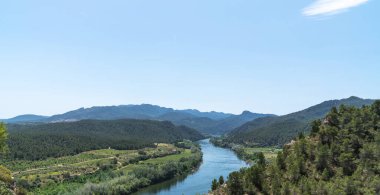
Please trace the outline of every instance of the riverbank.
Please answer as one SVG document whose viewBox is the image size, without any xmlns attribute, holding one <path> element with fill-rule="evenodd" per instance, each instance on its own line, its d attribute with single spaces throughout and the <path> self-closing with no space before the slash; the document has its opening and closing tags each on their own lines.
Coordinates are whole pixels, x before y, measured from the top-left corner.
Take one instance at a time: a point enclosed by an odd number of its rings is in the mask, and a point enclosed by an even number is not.
<svg viewBox="0 0 380 195">
<path fill-rule="evenodd" d="M 205 194 L 209 192 L 211 185 L 212 180 L 221 176 L 225 178 L 233 171 L 237 171 L 244 167 L 248 167 L 249 165 L 237 157 L 235 153 L 229 149 L 214 146 L 208 140 L 202 140 L 198 142 L 201 147 L 203 155 L 203 160 L 201 165 L 197 171 L 184 177 L 177 177 L 169 181 L 164 182 L 154 185 L 148 187 L 138 191 L 133 195 L 176 195 L 180 194 L 184 195 Z"/>
<path fill-rule="evenodd" d="M 212 137 L 214 138 L 210 138 L 210 142 L 214 145 L 219 147 L 226 148 L 230 149 L 235 152 L 238 157 L 250 164 L 252 164 L 257 158 L 257 154 L 259 153 L 263 153 L 266 159 L 266 160 L 270 161 L 276 158 L 278 152 L 282 151 L 283 150 L 278 148 L 272 147 L 259 147 L 249 146 L 241 144 L 237 144 L 228 142 L 222 137 Z"/>
<path fill-rule="evenodd" d="M 18 188 L 22 188 L 31 194 L 85 194 L 114 193 L 118 194 L 122 193 L 129 194 L 136 191 L 141 188 L 173 178 L 180 175 L 185 175 L 195 170 L 200 164 L 202 160 L 202 154 L 199 145 L 186 141 L 175 145 L 169 144 L 157 144 L 155 148 L 146 148 L 138 150 L 116 150 L 110 149 L 89 151 L 73 156 L 69 156 L 38 161 L 19 161 L 7 162 L 6 166 L 10 168 L 13 172 Z"/>
</svg>

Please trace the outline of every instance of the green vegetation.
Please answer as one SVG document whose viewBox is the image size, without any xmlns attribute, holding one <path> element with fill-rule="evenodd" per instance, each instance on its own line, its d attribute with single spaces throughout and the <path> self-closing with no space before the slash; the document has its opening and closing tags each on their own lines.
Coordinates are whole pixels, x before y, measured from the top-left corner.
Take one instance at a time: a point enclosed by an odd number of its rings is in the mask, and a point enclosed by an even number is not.
<svg viewBox="0 0 380 195">
<path fill-rule="evenodd" d="M 13 192 L 9 189 L 11 188 L 11 184 L 13 180 L 11 175 L 11 171 L 4 167 L 5 166 L 0 165 L 0 194 L 8 195 L 9 194 L 13 194 Z M 2 123 L 0 123 L 0 154 L 5 154 L 3 153 L 7 152 L 7 146 L 6 142 L 7 138 L 7 132 L 4 124 Z"/>
<path fill-rule="evenodd" d="M 169 122 L 164 122 L 144 120 L 116 120 L 112 121 L 84 120 L 85 121 L 58 123 L 36 124 L 19 125 L 13 124 L 8 126 L 10 135 L 9 138 L 9 146 L 10 152 L 7 156 L 7 161 L 12 160 L 41 160 L 50 157 L 58 157 L 78 154 L 85 151 L 109 148 L 121 150 L 136 149 L 147 147 L 154 147 L 154 142 L 169 143 L 173 143 L 184 139 L 193 140 L 199 140 L 205 137 L 193 129 L 182 126 L 176 126 Z"/>
<path fill-rule="evenodd" d="M 258 118 L 239 127 L 232 131 L 228 136 L 228 142 L 261 146 L 273 146 L 282 147 L 283 145 L 291 140 L 301 132 L 305 133 L 309 133 L 311 129 L 310 123 L 314 120 L 321 119 L 330 111 L 332 107 L 338 107 L 341 105 L 360 107 L 364 105 L 368 105 L 373 104 L 374 100 L 361 99 L 356 97 L 350 97 L 350 98 L 339 100 L 335 100 L 327 101 L 317 105 L 295 113 L 277 117 L 272 117 Z"/>
<path fill-rule="evenodd" d="M 219 185 L 223 185 L 224 184 L 224 180 L 223 176 L 220 176 L 218 181 L 219 183 Z"/>
<path fill-rule="evenodd" d="M 259 155 L 254 166 L 230 174 L 228 178 L 226 187 L 214 191 L 214 194 L 333 194 L 379 194 L 380 192 L 380 118 L 380 101 L 376 101 L 373 105 L 360 108 L 342 106 L 338 109 L 334 108 L 327 115 L 324 120 L 313 122 L 311 126 L 312 131 L 310 136 L 306 137 L 301 133 L 295 140 L 284 146 L 283 152 L 279 152 L 277 159 L 270 162 L 265 161 L 264 155 Z"/>
<path fill-rule="evenodd" d="M 219 186 L 219 184 L 217 180 L 215 179 L 212 180 L 211 190 L 213 190 L 213 191 L 217 189 Z"/>
<path fill-rule="evenodd" d="M 220 175 L 219 180 L 215 179 L 213 179 L 211 187 L 211 190 L 214 191 L 221 187 L 221 185 L 222 187 L 224 183 L 224 179 L 222 175 L 221 177 Z"/>
<path fill-rule="evenodd" d="M 226 138 L 222 137 L 214 137 L 210 139 L 210 142 L 216 146 L 225 148 L 229 148 L 235 152 L 239 158 L 243 159 L 249 163 L 251 163 L 257 159 L 258 154 L 263 153 L 265 157 L 267 160 L 271 160 L 275 158 L 279 152 L 283 150 L 275 147 L 265 147 L 251 146 L 244 144 L 240 144 L 230 143 Z"/>
<path fill-rule="evenodd" d="M 61 194 L 65 193 L 70 194 L 129 194 L 143 187 L 169 179 L 179 175 L 187 174 L 199 165 L 202 157 L 199 147 L 190 141 L 182 142 L 191 148 L 180 148 L 170 144 L 155 144 L 155 148 L 146 148 L 135 150 L 121 150 L 107 149 L 88 151 L 72 156 L 68 156 L 57 158 L 51 158 L 39 161 L 17 160 L 6 162 L 6 164 L 13 172 L 18 187 L 28 191 L 32 194 Z"/>
<path fill-rule="evenodd" d="M 0 123 L 0 154 L 2 154 L 6 152 L 7 150 L 7 143 L 6 143 L 8 135 L 6 129 L 5 125 L 2 123 Z"/>
<path fill-rule="evenodd" d="M 13 180 L 11 174 L 15 179 L 17 194 L 45 194 L 129 194 L 143 187 L 169 179 L 179 175 L 187 174 L 200 164 L 202 156 L 199 147 L 190 140 L 197 140 L 205 138 L 195 130 L 182 126 L 178 127 L 169 122 L 165 122 L 142 120 L 117 120 L 111 121 L 85 120 L 83 121 L 59 123 L 37 124 L 9 124 L 9 149 L 10 153 L 1 155 L 0 163 L 6 167 L 0 166 L 0 194 L 14 193 L 8 189 L 12 187 Z M 0 135 L 1 151 L 5 151 L 6 145 L 6 135 L 5 126 L 0 124 Z M 188 138 L 189 141 L 180 141 Z"/>
</svg>

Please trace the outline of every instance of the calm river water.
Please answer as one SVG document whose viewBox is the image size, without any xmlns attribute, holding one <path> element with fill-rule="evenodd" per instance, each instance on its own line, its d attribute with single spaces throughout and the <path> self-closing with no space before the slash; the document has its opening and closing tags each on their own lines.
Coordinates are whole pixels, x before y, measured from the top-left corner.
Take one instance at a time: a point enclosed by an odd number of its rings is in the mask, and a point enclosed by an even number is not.
<svg viewBox="0 0 380 195">
<path fill-rule="evenodd" d="M 222 175 L 225 179 L 229 173 L 240 169 L 240 168 L 248 166 L 245 162 L 239 159 L 231 150 L 213 146 L 208 139 L 199 141 L 199 143 L 201 146 L 203 154 L 203 162 L 198 170 L 193 174 L 177 178 L 158 184 L 145 188 L 134 194 L 135 195 L 156 195 L 154 194 L 163 195 L 187 195 L 204 194 L 208 192 L 211 187 L 211 183 L 214 178 L 218 179 Z"/>
</svg>

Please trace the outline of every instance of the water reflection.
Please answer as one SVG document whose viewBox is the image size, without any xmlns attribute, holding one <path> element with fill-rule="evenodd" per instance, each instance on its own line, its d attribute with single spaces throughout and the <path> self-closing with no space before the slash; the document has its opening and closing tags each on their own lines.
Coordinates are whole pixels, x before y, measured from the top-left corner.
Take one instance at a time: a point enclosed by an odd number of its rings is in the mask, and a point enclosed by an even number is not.
<svg viewBox="0 0 380 195">
<path fill-rule="evenodd" d="M 213 146 L 208 140 L 202 140 L 198 142 L 201 146 L 203 154 L 203 162 L 200 167 L 199 170 L 194 173 L 187 176 L 178 177 L 174 179 L 151 186 L 140 191 L 133 195 L 152 195 L 156 194 L 161 195 L 180 195 L 182 194 L 187 195 L 202 194 L 207 193 L 210 188 L 212 179 L 218 178 L 222 175 L 226 178 L 229 173 L 240 169 L 240 168 L 248 166 L 245 162 L 239 159 L 231 150 L 217 147 Z"/>
</svg>

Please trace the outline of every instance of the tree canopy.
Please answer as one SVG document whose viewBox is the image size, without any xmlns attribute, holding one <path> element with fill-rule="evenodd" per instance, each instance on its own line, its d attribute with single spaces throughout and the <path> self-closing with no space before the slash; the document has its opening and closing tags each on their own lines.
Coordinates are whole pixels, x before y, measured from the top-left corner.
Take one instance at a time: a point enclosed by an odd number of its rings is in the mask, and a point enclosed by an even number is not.
<svg viewBox="0 0 380 195">
<path fill-rule="evenodd" d="M 11 171 L 1 165 L 0 166 L 0 194 L 8 195 L 12 195 L 14 193 L 10 190 L 10 186 L 12 181 Z M 0 154 L 5 154 L 3 153 L 7 152 L 7 133 L 5 125 L 2 123 L 0 123 Z"/>
<path fill-rule="evenodd" d="M 309 137 L 299 136 L 292 142 L 284 146 L 283 152 L 279 153 L 277 159 L 263 164 L 263 159 L 259 159 L 255 165 L 230 174 L 227 183 L 227 191 L 231 194 L 335 194 L 380 194 L 380 152 L 380 101 L 376 101 L 373 105 L 360 108 L 341 106 L 338 108 L 333 108 L 322 121 L 316 121 L 312 123 L 312 132 Z"/>
<path fill-rule="evenodd" d="M 4 153 L 5 152 L 7 148 L 7 144 L 6 143 L 8 134 L 7 133 L 5 125 L 2 123 L 0 123 L 0 153 Z"/>
<path fill-rule="evenodd" d="M 137 149 L 145 147 L 154 147 L 154 143 L 173 143 L 184 139 L 193 140 L 199 140 L 205 138 L 200 133 L 193 129 L 182 126 L 176 126 L 169 122 L 165 121 L 164 122 L 145 120 L 128 120 L 110 120 L 106 121 L 98 120 L 86 120 L 74 122 L 38 124 L 18 125 L 9 125 L 9 148 L 10 152 L 7 158 L 13 159 L 38 160 L 50 157 L 57 157 L 77 154 L 81 152 L 92 150 L 109 148 L 122 150 L 127 149 Z"/>
</svg>

